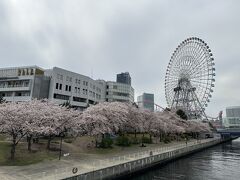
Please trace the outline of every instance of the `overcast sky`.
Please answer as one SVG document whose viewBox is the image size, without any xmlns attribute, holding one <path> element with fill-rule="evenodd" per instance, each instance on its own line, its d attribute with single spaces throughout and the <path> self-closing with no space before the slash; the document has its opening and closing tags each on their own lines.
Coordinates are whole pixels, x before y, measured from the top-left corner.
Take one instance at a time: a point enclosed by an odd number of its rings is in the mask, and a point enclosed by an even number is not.
<svg viewBox="0 0 240 180">
<path fill-rule="evenodd" d="M 234 0 L 140 0 L 52 0 L 0 0 L 0 53 L 1 67 L 10 67 L 30 65 L 36 65 L 44 68 L 61 67 L 75 72 L 93 77 L 94 79 L 115 80 L 116 73 L 128 71 L 132 78 L 132 84 L 135 90 L 135 97 L 143 92 L 154 93 L 156 103 L 164 107 L 166 106 L 164 86 L 165 71 L 172 53 L 181 41 L 192 36 L 196 36 L 207 42 L 213 53 L 216 66 L 216 81 L 213 96 L 207 110 L 208 115 L 217 117 L 219 110 L 224 110 L 224 116 L 226 106 L 240 105 L 240 54 L 240 0 Z"/>
</svg>

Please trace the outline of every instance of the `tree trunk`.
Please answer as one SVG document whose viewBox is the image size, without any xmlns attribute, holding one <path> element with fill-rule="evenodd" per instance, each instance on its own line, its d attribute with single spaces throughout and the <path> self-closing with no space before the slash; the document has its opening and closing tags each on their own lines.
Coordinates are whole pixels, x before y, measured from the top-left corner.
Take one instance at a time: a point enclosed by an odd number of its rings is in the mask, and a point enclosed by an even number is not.
<svg viewBox="0 0 240 180">
<path fill-rule="evenodd" d="M 98 136 L 96 134 L 95 141 L 95 148 L 99 147 L 98 146 Z"/>
<path fill-rule="evenodd" d="M 36 137 L 35 139 L 35 143 L 39 143 L 39 137 Z"/>
<path fill-rule="evenodd" d="M 47 149 L 50 150 L 50 146 L 52 138 L 50 137 L 52 136 L 49 136 L 47 144 Z"/>
<path fill-rule="evenodd" d="M 31 152 L 32 148 L 31 150 L 32 140 L 32 135 L 28 135 L 30 136 L 27 136 L 28 147 L 28 151 Z"/>
<path fill-rule="evenodd" d="M 13 135 L 13 142 L 11 150 L 11 160 L 14 160 L 15 156 L 16 142 L 16 137 L 17 136 Z"/>
<path fill-rule="evenodd" d="M 137 137 L 137 133 L 135 129 L 134 133 L 135 139 Z"/>
<path fill-rule="evenodd" d="M 145 146 L 143 142 L 144 134 L 143 132 L 142 137 L 142 145 L 140 146 L 144 147 Z"/>
</svg>

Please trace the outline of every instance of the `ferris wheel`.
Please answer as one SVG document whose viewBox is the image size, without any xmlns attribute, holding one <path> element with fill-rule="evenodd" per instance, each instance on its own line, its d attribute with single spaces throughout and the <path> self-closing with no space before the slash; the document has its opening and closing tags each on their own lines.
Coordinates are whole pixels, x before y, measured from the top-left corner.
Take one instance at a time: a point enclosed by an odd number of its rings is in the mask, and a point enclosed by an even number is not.
<svg viewBox="0 0 240 180">
<path fill-rule="evenodd" d="M 175 109 L 180 109 L 184 111 L 189 119 L 198 119 L 204 117 L 206 118 L 205 109 L 210 101 L 212 95 L 215 79 L 214 80 L 215 72 L 215 65 L 213 56 L 209 47 L 204 41 L 200 39 L 195 37 L 191 37 L 183 41 L 176 49 L 173 53 L 167 68 L 165 79 L 165 94 L 167 103 L 170 108 Z"/>
</svg>

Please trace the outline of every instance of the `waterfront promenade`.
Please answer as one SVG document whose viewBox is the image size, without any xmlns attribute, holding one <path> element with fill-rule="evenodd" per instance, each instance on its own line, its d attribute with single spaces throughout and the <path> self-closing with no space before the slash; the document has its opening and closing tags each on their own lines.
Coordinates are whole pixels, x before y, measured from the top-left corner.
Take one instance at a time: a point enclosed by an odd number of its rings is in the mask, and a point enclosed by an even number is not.
<svg viewBox="0 0 240 180">
<path fill-rule="evenodd" d="M 88 154 L 82 154 L 81 159 L 77 159 L 71 158 L 72 155 L 66 157 L 59 161 L 58 160 L 48 161 L 42 162 L 37 164 L 26 166 L 1 166 L 0 171 L 0 175 L 1 179 L 5 180 L 11 180 L 18 179 L 22 180 L 31 179 L 50 179 L 48 180 L 62 179 L 74 176 L 88 173 L 102 169 L 115 166 L 121 164 L 131 162 L 152 156 L 162 154 L 176 150 L 193 146 L 219 140 L 219 138 L 210 138 L 212 139 L 194 140 L 190 140 L 187 144 L 183 141 L 179 142 L 175 142 L 168 144 L 162 145 L 149 145 L 148 147 L 132 149 L 126 148 L 125 147 L 122 151 L 115 154 L 106 154 L 102 155 Z M 72 171 L 73 168 L 77 168 L 77 172 L 74 175 Z"/>
</svg>

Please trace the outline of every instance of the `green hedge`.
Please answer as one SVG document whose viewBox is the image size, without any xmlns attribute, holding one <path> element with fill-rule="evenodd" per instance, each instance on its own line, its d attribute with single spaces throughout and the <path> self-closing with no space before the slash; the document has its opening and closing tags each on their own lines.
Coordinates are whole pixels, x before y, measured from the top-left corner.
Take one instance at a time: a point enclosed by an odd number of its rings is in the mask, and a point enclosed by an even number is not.
<svg viewBox="0 0 240 180">
<path fill-rule="evenodd" d="M 131 142 L 129 137 L 125 136 L 120 136 L 116 138 L 116 145 L 123 146 L 130 146 Z"/>
<path fill-rule="evenodd" d="M 113 140 L 111 138 L 107 137 L 105 139 L 104 137 L 99 145 L 99 147 L 103 148 L 107 148 L 112 147 L 113 143 Z"/>
<path fill-rule="evenodd" d="M 151 139 L 148 137 L 142 137 L 142 143 L 152 144 L 150 143 L 152 143 L 152 139 Z"/>
</svg>

